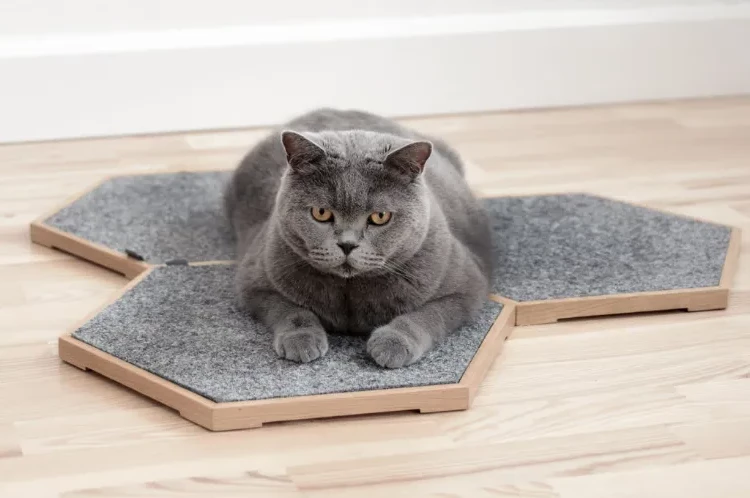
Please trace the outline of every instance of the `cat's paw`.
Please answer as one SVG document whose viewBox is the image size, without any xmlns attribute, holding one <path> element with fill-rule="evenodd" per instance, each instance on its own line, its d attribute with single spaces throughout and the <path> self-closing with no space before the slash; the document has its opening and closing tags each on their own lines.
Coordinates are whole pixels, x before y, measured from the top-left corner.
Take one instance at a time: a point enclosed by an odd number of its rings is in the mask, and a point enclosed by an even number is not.
<svg viewBox="0 0 750 498">
<path fill-rule="evenodd" d="M 274 340 L 274 349 L 280 357 L 293 361 L 305 363 L 315 360 L 325 355 L 328 350 L 328 341 L 325 331 L 319 328 L 310 327 L 281 332 L 276 334 Z"/>
<path fill-rule="evenodd" d="M 405 333 L 389 325 L 387 325 L 374 330 L 367 343 L 367 351 L 374 361 L 381 366 L 389 368 L 400 368 L 416 361 L 421 356 L 417 350 L 417 346 L 411 338 Z"/>
</svg>

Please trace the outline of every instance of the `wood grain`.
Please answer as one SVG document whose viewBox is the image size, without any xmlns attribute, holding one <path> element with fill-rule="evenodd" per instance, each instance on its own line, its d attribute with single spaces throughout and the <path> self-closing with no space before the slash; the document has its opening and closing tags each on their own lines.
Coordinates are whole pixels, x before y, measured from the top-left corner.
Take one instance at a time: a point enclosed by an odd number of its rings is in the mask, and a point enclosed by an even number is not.
<svg viewBox="0 0 750 498">
<path fill-rule="evenodd" d="M 548 192 L 584 191 L 738 227 L 742 239 L 727 310 L 698 313 L 660 313 L 584 319 L 516 328 L 504 345 L 501 361 L 492 363 L 470 410 L 420 415 L 401 413 L 270 424 L 257 431 L 208 432 L 148 399 L 98 376 L 61 363 L 57 355 L 57 339 L 124 284 L 121 276 L 29 242 L 28 224 L 75 192 L 111 174 L 231 168 L 261 131 L 247 130 L 0 146 L 0 368 L 0 465 L 0 496 L 206 496 L 373 497 L 416 496 L 560 498 L 668 498 L 747 498 L 750 455 L 744 436 L 750 412 L 750 198 L 750 97 L 527 112 L 408 119 L 407 124 L 444 137 L 472 161 L 467 175 L 473 187 L 488 195 L 524 195 Z"/>
<path fill-rule="evenodd" d="M 497 480 L 513 481 L 539 477 L 546 475 L 566 475 L 586 473 L 586 469 L 596 468 L 600 471 L 622 470 L 645 464 L 681 463 L 693 459 L 694 455 L 682 441 L 658 428 L 646 427 L 627 431 L 592 433 L 578 436 L 573 444 L 570 438 L 544 438 L 533 441 L 512 442 L 493 444 L 466 445 L 462 448 L 403 455 L 360 459 L 355 462 L 335 461 L 289 468 L 289 475 L 301 490 L 350 488 L 411 480 L 417 476 L 418 480 L 444 479 L 469 473 L 490 476 Z"/>
<path fill-rule="evenodd" d="M 20 444 L 20 439 L 18 436 L 14 427 L 10 425 L 0 425 L 0 458 L 15 457 L 22 456 L 22 450 Z"/>
</svg>

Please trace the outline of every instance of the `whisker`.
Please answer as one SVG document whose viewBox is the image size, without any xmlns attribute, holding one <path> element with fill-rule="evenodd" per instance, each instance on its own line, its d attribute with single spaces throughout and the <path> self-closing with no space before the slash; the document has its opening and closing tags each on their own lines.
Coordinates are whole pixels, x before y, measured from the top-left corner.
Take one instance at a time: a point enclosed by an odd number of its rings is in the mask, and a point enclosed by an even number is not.
<svg viewBox="0 0 750 498">
<path fill-rule="evenodd" d="M 295 260 L 285 265 L 278 266 L 274 268 L 277 278 L 281 279 L 285 279 L 291 275 L 295 271 L 301 268 L 308 263 L 302 260 Z"/>
<path fill-rule="evenodd" d="M 387 270 L 396 275 L 400 277 L 410 285 L 415 288 L 417 287 L 415 283 L 417 276 L 408 271 L 404 266 L 394 262 L 385 261 L 383 267 Z"/>
</svg>

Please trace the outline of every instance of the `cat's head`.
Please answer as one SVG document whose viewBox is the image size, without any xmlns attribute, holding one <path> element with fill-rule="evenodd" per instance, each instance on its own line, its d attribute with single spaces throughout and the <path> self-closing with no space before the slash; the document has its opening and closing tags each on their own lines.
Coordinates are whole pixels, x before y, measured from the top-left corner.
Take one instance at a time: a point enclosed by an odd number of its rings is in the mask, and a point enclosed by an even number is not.
<svg viewBox="0 0 750 498">
<path fill-rule="evenodd" d="M 369 272 L 399 272 L 399 263 L 413 255 L 422 244 L 429 228 L 429 198 L 422 174 L 433 147 L 426 141 L 413 141 L 386 134 L 354 130 L 341 132 L 299 133 L 284 130 L 280 138 L 287 157 L 288 166 L 278 193 L 276 203 L 276 220 L 284 238 L 294 251 L 318 270 L 346 278 Z"/>
</svg>

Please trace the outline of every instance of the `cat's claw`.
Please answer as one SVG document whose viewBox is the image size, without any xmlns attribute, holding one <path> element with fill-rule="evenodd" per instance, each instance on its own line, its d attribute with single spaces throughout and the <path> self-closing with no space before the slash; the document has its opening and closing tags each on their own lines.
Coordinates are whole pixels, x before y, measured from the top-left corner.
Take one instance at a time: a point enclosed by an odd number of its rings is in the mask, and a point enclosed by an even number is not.
<svg viewBox="0 0 750 498">
<path fill-rule="evenodd" d="M 328 350 L 328 342 L 326 334 L 322 329 L 312 328 L 303 328 L 276 334 L 274 341 L 274 347 L 278 355 L 283 358 L 293 361 L 305 363 L 315 360 L 325 355 Z"/>
<path fill-rule="evenodd" d="M 410 338 L 403 332 L 393 327 L 387 325 L 374 330 L 367 343 L 367 351 L 374 361 L 381 366 L 389 368 L 400 368 L 410 364 L 417 360 L 419 356 L 415 351 L 415 346 Z"/>
</svg>

